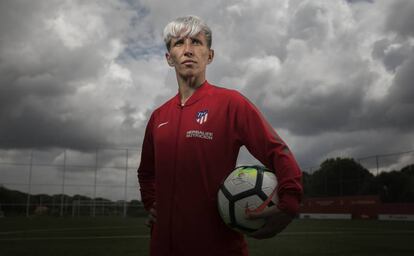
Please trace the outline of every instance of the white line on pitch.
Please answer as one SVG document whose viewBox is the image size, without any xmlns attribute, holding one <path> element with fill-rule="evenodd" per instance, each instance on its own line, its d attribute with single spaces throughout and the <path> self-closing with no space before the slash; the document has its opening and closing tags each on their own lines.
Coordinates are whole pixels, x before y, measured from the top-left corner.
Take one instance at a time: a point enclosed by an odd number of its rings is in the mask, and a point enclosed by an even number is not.
<svg viewBox="0 0 414 256">
<path fill-rule="evenodd" d="M 283 232 L 279 234 L 278 235 L 278 236 L 285 235 L 289 236 L 290 235 L 294 236 L 297 235 L 336 235 L 334 234 L 341 235 L 350 234 L 355 235 L 376 234 L 380 235 L 389 234 L 414 234 L 414 230 L 377 230 L 375 231 L 358 231 L 354 232 L 350 231 L 317 231 L 311 232 L 313 231 L 293 232 Z"/>
<path fill-rule="evenodd" d="M 0 238 L 0 241 L 20 241 L 45 240 L 84 240 L 105 239 L 147 239 L 151 237 L 148 235 L 132 235 L 130 236 L 94 236 L 74 237 L 32 237 L 12 238 Z"/>
<path fill-rule="evenodd" d="M 36 229 L 24 230 L 8 231 L 0 232 L 0 235 L 4 235 L 15 234 L 24 233 L 43 232 L 63 231 L 71 231 L 90 230 L 103 230 L 110 229 L 108 230 L 115 229 L 131 229 L 131 227 L 125 226 L 99 226 L 95 227 L 91 227 L 73 228 L 58 228 L 52 229 L 54 228 L 48 229 Z"/>
</svg>

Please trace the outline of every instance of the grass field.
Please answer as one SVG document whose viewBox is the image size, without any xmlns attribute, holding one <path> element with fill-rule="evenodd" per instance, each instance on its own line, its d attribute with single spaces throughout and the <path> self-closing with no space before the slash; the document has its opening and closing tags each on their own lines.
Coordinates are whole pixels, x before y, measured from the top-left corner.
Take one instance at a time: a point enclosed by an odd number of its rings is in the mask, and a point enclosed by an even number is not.
<svg viewBox="0 0 414 256">
<path fill-rule="evenodd" d="M 112 218 L 108 217 L 98 218 L 57 218 L 42 217 L 38 218 L 0 218 L 0 256 L 14 256 L 23 255 L 38 256 L 57 255 L 61 256 L 72 255 L 81 256 L 86 255 L 109 256 L 143 256 L 148 255 L 148 229 L 143 225 L 144 219 L 140 218 Z M 274 238 L 266 240 L 258 240 L 248 239 L 249 247 L 251 256 L 285 255 L 414 255 L 414 222 L 403 222 L 359 220 L 295 220 L 284 232 Z"/>
</svg>

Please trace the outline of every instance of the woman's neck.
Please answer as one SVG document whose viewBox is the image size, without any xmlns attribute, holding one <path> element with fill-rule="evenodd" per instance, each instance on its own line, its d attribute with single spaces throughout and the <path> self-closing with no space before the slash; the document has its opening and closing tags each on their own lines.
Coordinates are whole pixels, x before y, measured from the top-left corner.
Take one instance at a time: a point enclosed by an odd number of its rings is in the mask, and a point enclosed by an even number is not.
<svg viewBox="0 0 414 256">
<path fill-rule="evenodd" d="M 181 101 L 181 105 L 184 105 L 185 103 L 200 86 L 204 83 L 205 79 L 205 77 L 197 79 L 194 77 L 188 77 L 190 78 L 185 78 L 181 79 L 177 78 L 178 82 L 180 99 Z"/>
</svg>

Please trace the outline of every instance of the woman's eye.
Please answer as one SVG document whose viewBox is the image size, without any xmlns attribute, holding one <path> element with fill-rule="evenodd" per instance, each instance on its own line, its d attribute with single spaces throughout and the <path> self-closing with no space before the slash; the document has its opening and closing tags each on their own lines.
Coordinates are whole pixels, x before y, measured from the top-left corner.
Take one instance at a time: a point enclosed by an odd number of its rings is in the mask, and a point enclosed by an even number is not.
<svg viewBox="0 0 414 256">
<path fill-rule="evenodd" d="M 177 46 L 178 45 L 182 45 L 183 43 L 183 41 L 181 40 L 177 40 L 179 41 L 176 41 L 174 45 Z"/>
</svg>

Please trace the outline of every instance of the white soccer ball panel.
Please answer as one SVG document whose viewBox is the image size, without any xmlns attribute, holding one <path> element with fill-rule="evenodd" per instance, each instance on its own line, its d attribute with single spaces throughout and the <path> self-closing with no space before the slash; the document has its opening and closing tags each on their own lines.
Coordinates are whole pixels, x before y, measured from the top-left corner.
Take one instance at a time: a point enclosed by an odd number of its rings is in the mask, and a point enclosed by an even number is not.
<svg viewBox="0 0 414 256">
<path fill-rule="evenodd" d="M 242 192 L 247 191 L 254 188 L 256 183 L 257 175 L 257 171 L 252 169 L 248 169 L 246 170 L 238 168 L 229 175 L 224 182 L 224 185 L 229 192 L 233 195 L 236 195 Z"/>
<path fill-rule="evenodd" d="M 277 180 L 275 174 L 271 172 L 265 172 L 264 171 L 263 176 L 262 188 L 269 187 L 273 187 L 273 188 L 277 186 Z"/>
<path fill-rule="evenodd" d="M 224 193 L 220 190 L 219 189 L 218 198 L 218 206 L 219 214 L 226 224 L 229 224 L 230 222 L 229 202 L 227 198 L 225 197 Z"/>
<path fill-rule="evenodd" d="M 277 186 L 277 181 L 276 177 L 273 173 L 269 172 L 264 172 L 263 180 L 262 185 L 262 191 L 268 196 L 272 195 L 271 194 Z M 278 199 L 277 194 L 275 194 L 272 199 L 273 204 L 277 204 L 278 203 Z"/>
<path fill-rule="evenodd" d="M 264 219 L 251 220 L 247 219 L 246 218 L 246 213 L 245 215 L 246 208 L 253 209 L 251 210 L 258 208 L 263 201 L 261 198 L 256 195 L 253 195 L 239 200 L 235 202 L 235 220 L 238 225 L 248 228 L 253 229 L 258 229 L 264 225 L 265 221 Z"/>
</svg>

